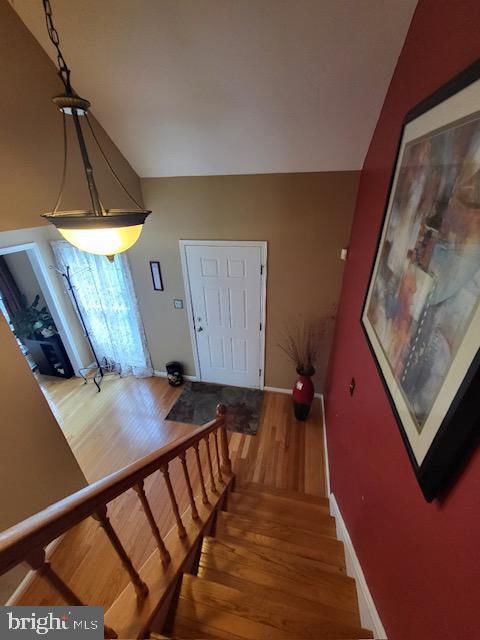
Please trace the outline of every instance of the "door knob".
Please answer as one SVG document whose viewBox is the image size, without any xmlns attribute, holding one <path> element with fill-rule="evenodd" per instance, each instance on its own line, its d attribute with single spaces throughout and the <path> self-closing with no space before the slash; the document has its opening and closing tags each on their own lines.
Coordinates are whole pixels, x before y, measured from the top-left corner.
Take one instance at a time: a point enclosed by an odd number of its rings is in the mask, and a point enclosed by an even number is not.
<svg viewBox="0 0 480 640">
<path fill-rule="evenodd" d="M 197 328 L 197 332 L 199 332 L 203 331 L 203 327 L 200 326 Z"/>
</svg>

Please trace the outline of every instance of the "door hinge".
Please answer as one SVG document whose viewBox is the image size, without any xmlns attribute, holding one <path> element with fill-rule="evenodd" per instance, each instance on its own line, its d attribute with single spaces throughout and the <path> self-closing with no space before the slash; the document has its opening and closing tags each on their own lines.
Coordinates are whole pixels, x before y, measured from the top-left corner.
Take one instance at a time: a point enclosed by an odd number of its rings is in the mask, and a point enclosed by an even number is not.
<svg viewBox="0 0 480 640">
<path fill-rule="evenodd" d="M 261 322 L 259 327 L 260 331 L 262 331 L 262 328 L 263 326 Z"/>
<path fill-rule="evenodd" d="M 263 370 L 259 369 L 259 377 L 261 377 L 262 371 Z"/>
<path fill-rule="evenodd" d="M 264 269 L 264 265 L 261 265 L 260 267 L 260 271 L 261 275 L 263 275 Z"/>
</svg>

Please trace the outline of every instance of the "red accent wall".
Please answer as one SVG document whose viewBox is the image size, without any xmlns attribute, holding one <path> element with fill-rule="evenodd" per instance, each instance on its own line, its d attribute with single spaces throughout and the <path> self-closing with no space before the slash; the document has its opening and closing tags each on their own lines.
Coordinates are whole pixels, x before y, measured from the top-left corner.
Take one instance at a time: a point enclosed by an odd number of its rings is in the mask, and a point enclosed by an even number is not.
<svg viewBox="0 0 480 640">
<path fill-rule="evenodd" d="M 420 0 L 395 72 L 366 158 L 361 176 L 330 369 L 326 408 L 332 490 L 335 494 L 381 618 L 390 640 L 472 639 L 480 637 L 480 448 L 476 452 L 443 503 L 426 504 L 418 486 L 397 425 L 360 325 L 360 316 L 382 218 L 403 117 L 408 110 L 480 56 L 480 0 Z M 348 385 L 353 375 L 357 379 L 354 397 L 349 396 Z"/>
</svg>

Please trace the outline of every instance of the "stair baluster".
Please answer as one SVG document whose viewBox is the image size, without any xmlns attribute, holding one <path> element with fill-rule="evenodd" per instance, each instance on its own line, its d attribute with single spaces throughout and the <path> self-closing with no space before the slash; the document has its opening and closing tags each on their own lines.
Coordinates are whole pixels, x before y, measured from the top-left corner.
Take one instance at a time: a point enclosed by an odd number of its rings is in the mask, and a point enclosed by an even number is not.
<svg viewBox="0 0 480 640">
<path fill-rule="evenodd" d="M 221 468 L 221 463 L 219 451 L 218 440 L 218 430 L 214 432 L 214 439 L 216 455 L 218 474 L 219 483 L 224 484 Z"/>
<path fill-rule="evenodd" d="M 194 496 L 187 465 L 186 452 L 182 452 L 179 456 L 182 466 L 184 474 L 186 484 L 191 508 L 192 519 L 197 520 L 199 516 L 196 506 Z"/>
<path fill-rule="evenodd" d="M 176 522 L 177 526 L 178 532 L 179 537 L 182 538 L 186 536 L 186 531 L 181 518 L 177 502 L 171 481 L 168 469 L 168 462 L 160 466 L 160 470 L 163 475 L 167 489 L 170 499 L 172 508 Z"/>
<path fill-rule="evenodd" d="M 234 483 L 234 475 L 225 476 L 229 461 L 226 433 L 222 435 L 225 425 L 225 407 L 219 406 L 214 419 L 142 458 L 62 499 L 23 521 L 0 533 L 0 576 L 25 560 L 70 606 L 86 606 L 57 574 L 46 559 L 44 548 L 90 515 L 97 521 L 105 532 L 129 577 L 137 596 L 132 598 L 132 586 L 128 585 L 106 614 L 106 619 L 110 626 L 104 625 L 104 638 L 131 637 L 143 637 L 154 616 L 156 625 L 160 625 L 159 619 L 169 612 L 158 612 L 157 596 L 166 601 L 175 592 L 185 563 L 194 562 L 202 535 L 211 531 L 219 510 L 224 506 L 226 495 Z M 158 584 L 158 556 L 156 548 L 141 568 L 141 577 L 108 518 L 108 504 L 132 488 L 137 493 L 157 544 L 162 562 L 169 566 Z M 167 534 L 169 551 L 161 536 L 145 491 L 145 479 L 159 470 L 163 475 L 177 527 Z M 191 506 L 192 520 L 184 527 L 169 473 L 169 463 L 179 458 L 182 465 Z M 194 447 L 200 481 L 202 505 L 196 500 L 188 467 L 186 452 Z M 216 489 L 209 435 L 214 433 L 219 475 L 226 483 Z M 205 439 L 210 482 L 202 466 L 204 460 L 200 455 L 200 441 Z M 213 495 L 205 487 L 211 484 Z M 215 432 L 220 429 L 220 440 Z M 147 581 L 153 585 L 150 592 Z M 177 534 L 182 540 L 174 541 Z"/>
<path fill-rule="evenodd" d="M 133 487 L 135 491 L 138 495 L 146 516 L 151 528 L 154 537 L 155 537 L 161 558 L 164 565 L 168 564 L 170 561 L 170 555 L 164 543 L 157 525 L 145 492 L 144 485 L 144 481 L 142 480 Z"/>
<path fill-rule="evenodd" d="M 195 455 L 196 459 L 199 476 L 201 488 L 202 496 L 202 501 L 204 505 L 209 504 L 208 496 L 206 490 L 202 467 L 200 458 L 199 449 L 199 443 L 196 443 L 194 446 Z"/>
<path fill-rule="evenodd" d="M 229 456 L 229 452 L 228 439 L 227 432 L 225 424 L 219 428 L 220 436 L 220 444 L 222 452 L 223 466 L 223 471 L 227 474 L 232 474 L 232 468 L 231 461 Z"/>
<path fill-rule="evenodd" d="M 210 449 L 209 435 L 208 435 L 204 438 L 206 445 L 207 453 L 207 457 L 209 470 L 211 487 L 212 492 L 216 493 L 217 489 L 216 488 L 214 477 L 213 468 Z"/>
<path fill-rule="evenodd" d="M 216 414 L 217 418 L 222 420 L 222 423 L 219 428 L 220 442 L 220 446 L 222 457 L 222 471 L 226 474 L 232 474 L 232 468 L 231 461 L 229 456 L 228 435 L 227 436 L 226 421 L 227 407 L 223 404 L 219 404 L 216 410 Z"/>
<path fill-rule="evenodd" d="M 107 514 L 107 505 L 95 512 L 92 517 L 98 521 L 105 532 L 115 551 L 119 557 L 125 569 L 129 575 L 138 598 L 142 599 L 146 597 L 148 593 L 148 586 L 141 580 L 140 576 L 134 567 L 128 555 L 111 524 Z"/>
<path fill-rule="evenodd" d="M 78 597 L 58 575 L 52 568 L 50 563 L 46 559 L 45 549 L 37 549 L 29 554 L 26 558 L 27 562 L 34 571 L 48 582 L 53 589 L 59 593 L 66 603 L 72 606 L 86 606 Z M 106 626 L 104 628 L 104 637 L 110 639 L 116 639 L 118 636 L 114 630 Z"/>
</svg>

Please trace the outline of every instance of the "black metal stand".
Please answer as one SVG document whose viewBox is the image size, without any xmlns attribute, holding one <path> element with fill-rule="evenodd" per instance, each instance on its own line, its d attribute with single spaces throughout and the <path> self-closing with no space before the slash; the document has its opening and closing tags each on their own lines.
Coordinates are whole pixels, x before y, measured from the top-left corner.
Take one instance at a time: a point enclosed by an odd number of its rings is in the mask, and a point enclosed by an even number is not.
<svg viewBox="0 0 480 640">
<path fill-rule="evenodd" d="M 73 299 L 75 307 L 85 335 L 95 360 L 95 364 L 79 369 L 79 372 L 86 385 L 88 382 L 87 374 L 94 371 L 93 376 L 90 376 L 97 388 L 99 393 L 101 390 L 101 386 L 105 373 L 111 373 L 115 371 L 115 363 L 109 363 L 106 358 L 103 358 L 102 363 L 99 359 L 94 348 L 77 299 L 74 288 L 71 281 L 70 267 L 66 265 L 66 273 L 56 267 L 53 266 L 49 267 L 55 270 L 65 279 L 67 285 L 67 289 Z"/>
</svg>

